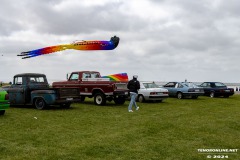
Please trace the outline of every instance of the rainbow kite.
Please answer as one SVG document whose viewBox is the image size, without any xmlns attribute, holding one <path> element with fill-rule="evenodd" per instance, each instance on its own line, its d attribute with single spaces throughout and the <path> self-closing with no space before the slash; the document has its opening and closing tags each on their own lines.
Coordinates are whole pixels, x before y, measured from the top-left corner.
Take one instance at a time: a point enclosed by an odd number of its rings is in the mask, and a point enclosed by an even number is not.
<svg viewBox="0 0 240 160">
<path fill-rule="evenodd" d="M 118 45 L 119 41 L 119 37 L 113 36 L 115 37 L 111 37 L 110 41 L 101 41 L 97 40 L 91 41 L 83 41 L 73 42 L 72 44 L 68 44 L 53 46 L 43 48 L 35 50 L 24 52 L 16 56 L 22 56 L 22 59 L 30 58 L 38 56 L 52 53 L 65 50 L 67 49 L 84 50 L 111 50 L 115 49 Z"/>
<path fill-rule="evenodd" d="M 106 76 L 102 76 L 101 78 L 108 78 L 112 81 L 128 81 L 128 77 L 127 73 L 121 73 L 117 74 L 114 74 Z"/>
</svg>

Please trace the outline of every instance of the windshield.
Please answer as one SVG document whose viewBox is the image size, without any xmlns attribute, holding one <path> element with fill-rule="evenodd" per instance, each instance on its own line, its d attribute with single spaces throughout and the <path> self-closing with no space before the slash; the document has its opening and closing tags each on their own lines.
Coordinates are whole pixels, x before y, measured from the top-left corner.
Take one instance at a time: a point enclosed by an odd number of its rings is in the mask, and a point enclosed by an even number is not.
<svg viewBox="0 0 240 160">
<path fill-rule="evenodd" d="M 143 83 L 144 87 L 147 88 L 159 88 L 159 86 L 154 83 Z"/>
<path fill-rule="evenodd" d="M 188 87 L 191 88 L 197 88 L 199 87 L 195 84 L 190 82 L 185 82 L 181 84 L 183 84 L 183 85 Z"/>
</svg>

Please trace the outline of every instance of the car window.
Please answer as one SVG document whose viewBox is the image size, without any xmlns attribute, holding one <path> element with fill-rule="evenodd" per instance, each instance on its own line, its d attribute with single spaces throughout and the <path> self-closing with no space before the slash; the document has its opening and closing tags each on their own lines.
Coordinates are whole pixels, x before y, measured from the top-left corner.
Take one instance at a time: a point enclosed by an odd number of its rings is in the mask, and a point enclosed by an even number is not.
<svg viewBox="0 0 240 160">
<path fill-rule="evenodd" d="M 204 83 L 199 86 L 203 87 L 207 87 L 207 83 Z"/>
<path fill-rule="evenodd" d="M 178 87 L 176 88 L 183 88 L 184 86 L 182 84 L 178 83 Z"/>
<path fill-rule="evenodd" d="M 144 87 L 147 88 L 160 88 L 154 83 L 143 83 Z"/>
<path fill-rule="evenodd" d="M 218 82 L 214 84 L 216 85 L 214 86 L 219 87 L 225 87 L 227 86 L 222 83 Z"/>
<path fill-rule="evenodd" d="M 175 83 L 174 82 L 170 82 L 165 85 L 163 86 L 166 87 L 175 87 Z"/>
<path fill-rule="evenodd" d="M 28 81 L 29 79 L 29 82 L 40 83 L 44 83 L 45 81 L 44 77 L 41 76 L 37 77 L 33 76 L 35 77 L 29 77 Z"/>
<path fill-rule="evenodd" d="M 100 78 L 100 77 L 99 73 L 91 73 L 91 76 L 88 78 Z"/>
<path fill-rule="evenodd" d="M 180 83 L 176 83 L 175 86 L 175 88 L 183 88 L 183 85 Z"/>
<path fill-rule="evenodd" d="M 70 78 L 71 81 L 75 81 L 78 80 L 79 76 L 78 73 L 73 73 Z"/>
<path fill-rule="evenodd" d="M 146 88 L 148 88 L 148 84 L 147 83 L 143 83 L 143 86 Z"/>
<path fill-rule="evenodd" d="M 191 82 L 185 82 L 181 84 L 185 85 L 187 87 L 191 88 L 195 88 L 199 87 L 195 84 Z"/>
<path fill-rule="evenodd" d="M 14 84 L 19 85 L 21 85 L 23 81 L 22 78 L 23 77 L 15 77 L 14 80 Z"/>
<path fill-rule="evenodd" d="M 82 76 L 82 78 L 91 78 L 91 74 L 89 73 L 83 73 Z M 77 75 L 77 80 L 78 78 L 78 73 Z"/>
</svg>

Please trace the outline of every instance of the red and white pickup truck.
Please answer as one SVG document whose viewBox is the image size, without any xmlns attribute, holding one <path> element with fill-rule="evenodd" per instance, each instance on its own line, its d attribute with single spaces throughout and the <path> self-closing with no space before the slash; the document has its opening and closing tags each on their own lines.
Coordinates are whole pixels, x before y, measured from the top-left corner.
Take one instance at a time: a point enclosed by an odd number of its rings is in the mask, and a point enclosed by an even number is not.
<svg viewBox="0 0 240 160">
<path fill-rule="evenodd" d="M 72 72 L 67 80 L 68 81 L 53 82 L 52 87 L 55 88 L 61 88 L 65 87 L 70 88 L 79 88 L 80 90 L 81 101 L 84 101 L 85 97 L 93 98 L 94 96 L 94 103 L 97 105 L 105 105 L 107 100 L 110 101 L 114 100 L 115 104 L 124 104 L 127 97 L 128 96 L 127 81 L 110 81 L 110 78 L 101 78 L 101 76 L 99 72 L 95 71 L 75 71 L 77 72 Z"/>
</svg>

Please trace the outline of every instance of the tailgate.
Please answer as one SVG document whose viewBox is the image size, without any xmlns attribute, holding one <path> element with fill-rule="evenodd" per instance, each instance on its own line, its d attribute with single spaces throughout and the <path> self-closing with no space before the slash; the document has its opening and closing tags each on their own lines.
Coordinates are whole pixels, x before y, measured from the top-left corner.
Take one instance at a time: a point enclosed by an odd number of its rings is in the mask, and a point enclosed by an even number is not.
<svg viewBox="0 0 240 160">
<path fill-rule="evenodd" d="M 71 97 L 69 98 L 79 97 L 80 95 L 79 89 L 77 88 L 58 88 L 58 92 L 59 98 L 66 98 Z"/>
<path fill-rule="evenodd" d="M 128 90 L 127 85 L 127 83 L 115 83 L 115 89 L 120 90 Z"/>
</svg>

